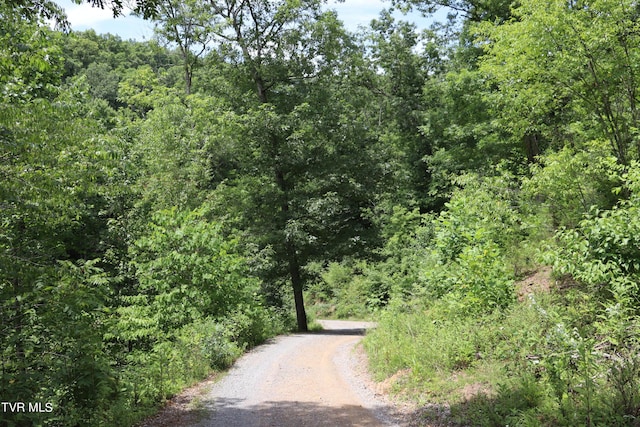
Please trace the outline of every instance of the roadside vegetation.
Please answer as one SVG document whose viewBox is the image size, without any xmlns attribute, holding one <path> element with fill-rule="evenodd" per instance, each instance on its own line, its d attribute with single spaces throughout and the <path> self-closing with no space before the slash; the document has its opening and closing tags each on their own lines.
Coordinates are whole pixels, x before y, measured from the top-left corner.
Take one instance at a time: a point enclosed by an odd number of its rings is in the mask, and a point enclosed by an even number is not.
<svg viewBox="0 0 640 427">
<path fill-rule="evenodd" d="M 45 411 L 4 411 L 1 426 L 133 426 L 181 389 L 231 364 L 242 352 L 281 332 L 308 330 L 313 317 L 370 318 L 380 324 L 364 341 L 376 378 L 393 384 L 392 392 L 422 405 L 421 422 L 487 426 L 640 426 L 639 289 L 640 259 L 640 9 L 634 1 L 586 0 L 456 1 L 394 0 L 387 5 L 431 14 L 444 7 L 450 14 L 446 21 L 421 30 L 386 10 L 359 32 L 351 34 L 321 0 L 139 1 L 131 6 L 156 24 L 156 38 L 145 42 L 125 41 L 113 35 L 66 31 L 64 15 L 53 3 L 24 1 L 0 3 L 0 398 L 4 402 L 41 403 Z"/>
<path fill-rule="evenodd" d="M 425 262 L 392 283 L 410 283 L 393 290 L 388 307 L 379 313 L 380 326 L 365 339 L 365 346 L 379 380 L 393 377 L 394 391 L 405 398 L 427 406 L 423 422 L 441 421 L 444 413 L 461 425 L 495 426 L 500 425 L 546 426 L 601 425 L 636 425 L 640 402 L 638 368 L 637 274 L 638 244 L 636 240 L 638 221 L 638 167 L 633 164 L 619 182 L 629 196 L 607 211 L 594 209 L 573 228 L 563 228 L 552 234 L 540 224 L 541 212 L 529 217 L 521 211 L 537 205 L 530 199 L 506 201 L 489 194 L 479 213 L 474 208 L 480 198 L 466 187 L 453 195 L 452 202 L 465 198 L 465 209 L 456 209 L 453 203 L 438 219 L 427 222 L 433 230 L 428 239 L 411 241 L 407 248 Z M 504 229 L 492 229 L 494 225 L 510 223 L 502 207 L 521 220 Z M 399 271 L 398 265 L 385 263 L 380 266 L 384 271 Z M 452 236 L 462 244 L 451 258 Z M 483 215 L 486 219 L 503 218 L 500 222 L 482 221 Z M 548 206 L 538 205 L 546 214 L 549 224 Z M 508 192 L 519 199 L 524 192 Z"/>
</svg>

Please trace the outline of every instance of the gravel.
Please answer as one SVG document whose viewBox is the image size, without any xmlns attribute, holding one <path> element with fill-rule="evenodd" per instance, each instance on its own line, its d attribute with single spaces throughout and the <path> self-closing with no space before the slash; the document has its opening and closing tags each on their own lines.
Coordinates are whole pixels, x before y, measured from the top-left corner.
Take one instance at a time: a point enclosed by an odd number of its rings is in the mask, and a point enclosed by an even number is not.
<svg viewBox="0 0 640 427">
<path fill-rule="evenodd" d="M 362 357 L 353 351 L 367 328 L 374 327 L 373 323 L 342 321 L 321 321 L 325 330 L 313 333 L 297 334 L 279 337 L 251 351 L 241 358 L 223 379 L 213 385 L 208 393 L 201 398 L 200 411 L 203 415 L 199 423 L 190 425 L 199 427 L 300 426 L 400 426 L 398 411 L 380 394 L 376 392 L 362 365 Z"/>
</svg>

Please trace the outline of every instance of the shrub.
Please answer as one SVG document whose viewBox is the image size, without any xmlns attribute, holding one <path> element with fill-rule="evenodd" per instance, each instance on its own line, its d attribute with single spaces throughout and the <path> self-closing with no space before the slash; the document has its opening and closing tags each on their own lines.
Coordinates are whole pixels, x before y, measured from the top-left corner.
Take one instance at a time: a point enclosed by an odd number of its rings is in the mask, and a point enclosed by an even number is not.
<svg viewBox="0 0 640 427">
<path fill-rule="evenodd" d="M 532 174 L 531 178 L 523 180 L 522 188 L 527 197 L 533 202 L 540 203 L 547 205 L 555 226 L 575 227 L 592 208 L 607 209 L 614 205 L 616 199 L 613 190 L 619 187 L 621 168 L 615 157 L 610 154 L 610 148 L 606 141 L 600 141 L 596 140 L 587 145 L 586 149 L 577 149 L 567 146 L 556 152 L 552 152 L 540 157 L 539 162 L 532 165 L 531 170 Z"/>
<path fill-rule="evenodd" d="M 587 285 L 609 297 L 621 292 L 632 295 L 636 303 L 640 301 L 637 285 L 640 273 L 640 166 L 632 163 L 628 173 L 623 176 L 625 186 L 630 193 L 629 199 L 621 201 L 610 210 L 602 211 L 596 210 L 588 217 L 580 221 L 576 229 L 564 229 L 557 233 L 558 245 L 546 255 L 557 273 L 570 275 L 580 282 Z"/>
<path fill-rule="evenodd" d="M 258 289 L 258 282 L 248 274 L 246 261 L 237 249 L 237 242 L 222 235 L 219 224 L 207 220 L 207 208 L 205 206 L 197 210 L 184 212 L 174 209 L 156 212 L 148 227 L 149 231 L 134 242 L 131 250 L 132 264 L 138 284 L 137 293 L 122 296 L 125 306 L 119 308 L 120 317 L 115 334 L 121 339 L 136 340 L 147 338 L 162 337 L 201 318 L 222 316 L 233 311 L 238 305 L 252 301 Z"/>
</svg>

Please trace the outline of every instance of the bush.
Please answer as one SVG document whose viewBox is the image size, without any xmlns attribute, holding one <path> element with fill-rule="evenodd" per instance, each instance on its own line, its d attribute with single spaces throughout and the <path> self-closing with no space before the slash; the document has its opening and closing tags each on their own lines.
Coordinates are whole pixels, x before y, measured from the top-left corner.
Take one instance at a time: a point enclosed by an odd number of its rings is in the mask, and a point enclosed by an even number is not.
<svg viewBox="0 0 640 427">
<path fill-rule="evenodd" d="M 610 148 L 606 141 L 592 141 L 584 150 L 578 150 L 567 146 L 556 152 L 551 152 L 541 157 L 539 162 L 531 166 L 532 177 L 523 181 L 523 191 L 532 202 L 545 204 L 548 208 L 555 226 L 575 227 L 592 208 L 607 209 L 613 206 L 616 200 L 613 190 L 620 186 L 620 178 L 621 168 L 615 157 L 610 154 Z"/>
<path fill-rule="evenodd" d="M 223 236 L 220 230 L 221 226 L 207 219 L 208 207 L 204 206 L 197 210 L 185 212 L 173 209 L 156 212 L 148 226 L 148 232 L 135 241 L 130 251 L 132 268 L 138 283 L 137 289 L 131 294 L 122 296 L 123 306 L 118 308 L 120 314 L 114 335 L 120 339 L 134 340 L 163 339 L 174 331 L 199 319 L 210 317 L 221 317 L 234 311 L 240 305 L 259 301 L 255 297 L 259 287 L 257 280 L 250 275 L 245 258 L 238 251 L 236 241 Z"/>
<path fill-rule="evenodd" d="M 508 263 L 508 252 L 513 250 L 516 242 L 525 238 L 528 232 L 526 215 L 518 209 L 518 192 L 508 177 L 483 177 L 468 175 L 460 178 L 459 183 L 462 187 L 455 192 L 445 210 L 437 217 L 424 216 L 414 227 L 413 238 L 403 245 L 403 260 L 399 261 L 392 257 L 379 266 L 393 279 L 395 296 L 402 298 L 417 295 L 430 300 L 445 298 L 459 307 L 459 312 L 475 313 L 479 311 L 490 311 L 507 306 L 514 300 L 513 283 L 514 267 Z M 398 239 L 389 239 L 390 244 L 397 245 Z M 406 213 L 397 210 L 396 215 Z"/>
<path fill-rule="evenodd" d="M 621 201 L 609 211 L 594 210 L 592 215 L 580 221 L 576 229 L 563 229 L 557 235 L 558 244 L 547 256 L 557 273 L 569 275 L 607 297 L 612 297 L 624 293 L 633 298 L 635 307 L 640 300 L 639 288 L 637 284 L 640 278 L 640 166 L 632 163 L 628 173 L 623 176 L 625 186 L 630 195 L 629 199 Z"/>
<path fill-rule="evenodd" d="M 235 311 L 228 316 L 218 319 L 212 318 L 200 319 L 182 327 L 173 334 L 157 341 L 150 349 L 135 349 L 127 353 L 116 370 L 117 386 L 112 397 L 113 401 L 105 415 L 107 425 L 129 425 L 152 412 L 158 405 L 184 388 L 206 377 L 213 369 L 218 370 L 228 368 L 246 349 L 259 344 L 268 338 L 285 331 L 286 321 L 276 311 L 258 306 L 238 306 Z"/>
</svg>

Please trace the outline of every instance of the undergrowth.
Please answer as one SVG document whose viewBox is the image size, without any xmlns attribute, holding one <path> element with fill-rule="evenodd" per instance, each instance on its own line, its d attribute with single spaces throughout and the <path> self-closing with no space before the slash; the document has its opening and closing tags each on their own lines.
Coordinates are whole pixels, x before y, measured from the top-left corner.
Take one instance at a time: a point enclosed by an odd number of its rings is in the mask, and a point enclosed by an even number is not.
<svg viewBox="0 0 640 427">
<path fill-rule="evenodd" d="M 366 336 L 364 344 L 377 380 L 393 379 L 395 393 L 419 403 L 441 404 L 449 410 L 451 424 L 482 426 L 640 426 L 640 344 L 639 340 L 640 262 L 637 239 L 640 234 L 640 168 L 635 163 L 617 179 L 579 183 L 585 191 L 621 182 L 623 186 L 611 189 L 628 195 L 614 206 L 596 205 L 550 233 L 565 206 L 578 206 L 571 193 L 564 193 L 562 203 L 545 196 L 559 180 L 571 179 L 555 169 L 534 168 L 533 177 L 524 184 L 525 191 L 510 186 L 504 178 L 481 182 L 466 178 L 443 213 L 436 217 L 414 216 L 404 226 L 414 229 L 413 238 L 401 243 L 389 237 L 387 251 L 394 244 L 398 257 L 387 253 L 386 260 L 376 266 L 390 278 L 390 300 L 379 316 L 379 327 Z M 536 272 L 536 262 L 553 266 L 551 285 L 536 293 L 526 288 L 527 281 L 517 283 L 525 271 Z M 394 213 L 396 225 L 400 216 L 409 217 L 407 211 Z M 426 410 L 424 424 L 436 421 Z M 520 301 L 516 300 L 516 286 L 523 286 Z"/>
</svg>

